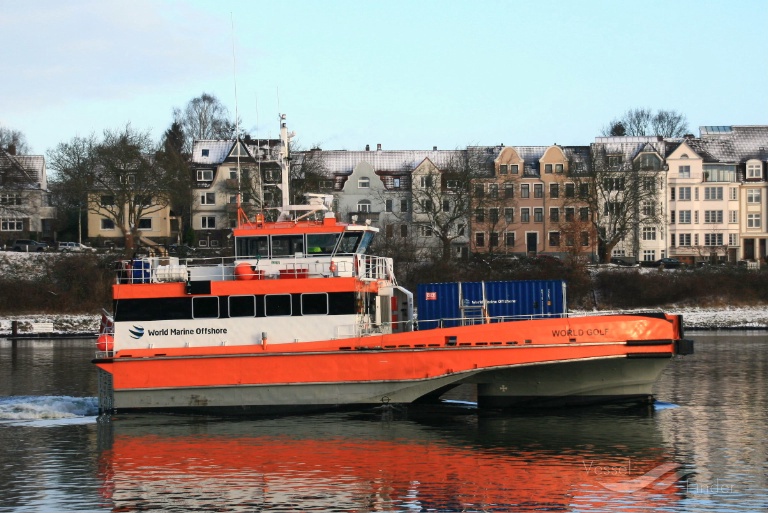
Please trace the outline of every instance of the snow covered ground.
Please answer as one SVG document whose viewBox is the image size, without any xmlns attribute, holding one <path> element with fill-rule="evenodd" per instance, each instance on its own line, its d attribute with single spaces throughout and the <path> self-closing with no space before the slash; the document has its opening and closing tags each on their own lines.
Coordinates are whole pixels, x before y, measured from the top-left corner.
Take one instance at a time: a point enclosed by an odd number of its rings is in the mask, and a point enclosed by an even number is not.
<svg viewBox="0 0 768 513">
<path fill-rule="evenodd" d="M 672 308 L 665 310 L 669 313 L 683 314 L 684 324 L 687 330 L 700 329 L 768 329 L 768 306 L 761 307 L 689 308 L 676 309 Z M 95 335 L 98 331 L 101 318 L 100 314 L 88 315 L 40 315 L 7 316 L 0 318 L 0 336 L 11 334 L 11 321 L 19 321 L 19 333 L 31 332 L 31 323 L 53 322 L 55 334 L 90 333 Z"/>
</svg>

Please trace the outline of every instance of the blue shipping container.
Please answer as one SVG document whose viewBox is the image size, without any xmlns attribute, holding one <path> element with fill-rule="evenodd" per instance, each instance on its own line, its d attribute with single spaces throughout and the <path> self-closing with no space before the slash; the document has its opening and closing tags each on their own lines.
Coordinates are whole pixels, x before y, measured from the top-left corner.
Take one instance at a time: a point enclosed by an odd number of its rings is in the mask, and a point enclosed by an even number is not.
<svg viewBox="0 0 768 513">
<path fill-rule="evenodd" d="M 481 323 L 488 319 L 492 322 L 500 322 L 516 318 L 551 317 L 566 313 L 566 283 L 561 280 L 526 280 L 522 281 L 464 282 L 419 284 L 417 290 L 417 305 L 418 327 L 421 330 Z"/>
</svg>

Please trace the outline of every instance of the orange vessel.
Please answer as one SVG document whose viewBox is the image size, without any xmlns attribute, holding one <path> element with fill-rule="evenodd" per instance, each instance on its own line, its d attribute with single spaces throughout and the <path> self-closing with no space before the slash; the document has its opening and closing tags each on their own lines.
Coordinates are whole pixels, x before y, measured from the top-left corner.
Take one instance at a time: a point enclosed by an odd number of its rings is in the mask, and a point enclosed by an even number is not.
<svg viewBox="0 0 768 513">
<path fill-rule="evenodd" d="M 497 407 L 648 399 L 659 374 L 674 355 L 692 352 L 692 343 L 683 339 L 682 318 L 660 312 L 581 316 L 563 315 L 538 318 L 489 317 L 453 320 L 450 327 L 420 330 L 414 315 L 413 294 L 397 284 L 391 259 L 366 254 L 378 228 L 338 222 L 330 210 L 331 196 L 310 195 L 308 205 L 282 207 L 276 222 L 266 222 L 261 214 L 253 222 L 240 213 L 238 227 L 233 230 L 236 257 L 193 261 L 167 257 L 154 257 L 121 262 L 113 289 L 113 312 L 105 315 L 95 364 L 99 370 L 100 410 L 107 412 L 137 410 L 239 414 L 277 413 L 433 400 L 449 389 L 467 383 L 476 385 L 480 407 Z M 287 163 L 287 132 L 282 124 L 283 163 Z M 287 205 L 288 173 L 283 169 L 283 205 Z"/>
</svg>

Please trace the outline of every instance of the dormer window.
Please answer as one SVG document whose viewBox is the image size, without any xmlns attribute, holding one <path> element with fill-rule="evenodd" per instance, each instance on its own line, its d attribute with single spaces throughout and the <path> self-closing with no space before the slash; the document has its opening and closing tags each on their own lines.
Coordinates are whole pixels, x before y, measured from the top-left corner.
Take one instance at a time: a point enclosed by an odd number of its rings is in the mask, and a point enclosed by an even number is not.
<svg viewBox="0 0 768 513">
<path fill-rule="evenodd" d="M 209 155 L 209 149 L 202 149 L 201 154 L 202 157 L 208 157 Z"/>
<path fill-rule="evenodd" d="M 207 169 L 202 169 L 197 171 L 197 181 L 213 181 L 213 170 Z"/>
<path fill-rule="evenodd" d="M 746 179 L 762 179 L 762 162 L 753 160 L 747 162 L 746 169 Z"/>
</svg>

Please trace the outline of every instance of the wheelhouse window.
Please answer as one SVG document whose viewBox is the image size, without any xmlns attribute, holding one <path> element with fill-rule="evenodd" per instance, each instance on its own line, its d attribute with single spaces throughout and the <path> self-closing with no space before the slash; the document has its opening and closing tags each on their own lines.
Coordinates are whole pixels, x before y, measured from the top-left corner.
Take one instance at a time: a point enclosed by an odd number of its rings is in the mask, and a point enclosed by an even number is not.
<svg viewBox="0 0 768 513">
<path fill-rule="evenodd" d="M 311 255 L 323 255 L 332 254 L 335 247 L 339 239 L 340 235 L 339 233 L 329 233 L 325 234 L 307 234 L 307 253 Z"/>
<path fill-rule="evenodd" d="M 275 235 L 271 236 L 271 253 L 272 257 L 292 256 L 298 253 L 304 253 L 303 236 L 304 235 L 299 234 L 295 235 Z"/>
<path fill-rule="evenodd" d="M 257 237 L 238 237 L 236 241 L 236 253 L 238 258 L 269 258 L 268 243 L 268 236 L 259 236 Z"/>
<path fill-rule="evenodd" d="M 337 253 L 340 254 L 346 254 L 363 253 L 367 248 L 367 244 L 363 247 L 364 232 L 360 231 L 349 231 L 343 233 L 342 238 Z M 367 231 L 364 235 L 370 235 Z"/>
</svg>

